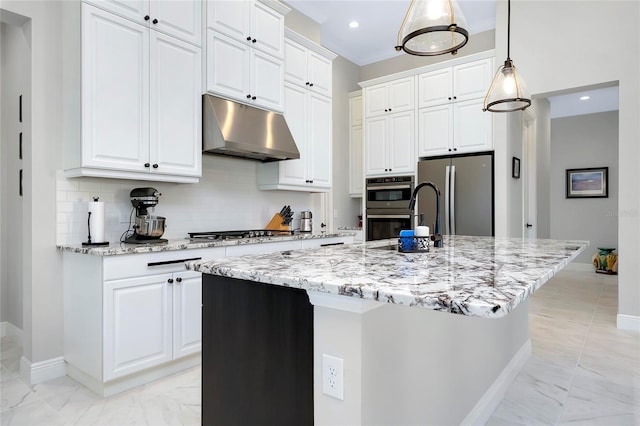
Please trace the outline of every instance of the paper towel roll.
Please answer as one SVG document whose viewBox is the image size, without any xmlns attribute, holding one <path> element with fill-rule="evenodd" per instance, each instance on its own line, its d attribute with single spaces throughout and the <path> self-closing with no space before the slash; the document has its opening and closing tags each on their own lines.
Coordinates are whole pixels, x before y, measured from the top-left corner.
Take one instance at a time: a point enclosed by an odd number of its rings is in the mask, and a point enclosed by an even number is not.
<svg viewBox="0 0 640 426">
<path fill-rule="evenodd" d="M 424 237 L 426 237 L 430 235 L 429 232 L 429 227 L 427 226 L 417 226 L 415 230 L 415 236 Z"/>
<path fill-rule="evenodd" d="M 91 237 L 91 242 L 98 243 L 105 242 L 105 233 L 104 229 L 105 219 L 105 215 L 104 202 L 99 202 L 96 197 L 94 200 L 88 203 L 88 212 L 90 213 L 89 220 L 89 230 Z"/>
</svg>

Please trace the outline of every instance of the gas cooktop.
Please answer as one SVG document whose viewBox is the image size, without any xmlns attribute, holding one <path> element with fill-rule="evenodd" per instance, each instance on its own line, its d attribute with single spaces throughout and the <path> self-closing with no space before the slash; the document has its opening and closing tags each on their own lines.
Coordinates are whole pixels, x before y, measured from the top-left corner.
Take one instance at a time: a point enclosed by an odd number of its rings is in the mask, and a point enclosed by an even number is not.
<svg viewBox="0 0 640 426">
<path fill-rule="evenodd" d="M 202 232 L 189 232 L 188 235 L 190 240 L 213 240 L 236 239 L 258 237 L 267 237 L 283 235 L 291 235 L 291 233 L 287 231 L 261 230 L 238 230 L 236 231 L 224 231 Z"/>
</svg>

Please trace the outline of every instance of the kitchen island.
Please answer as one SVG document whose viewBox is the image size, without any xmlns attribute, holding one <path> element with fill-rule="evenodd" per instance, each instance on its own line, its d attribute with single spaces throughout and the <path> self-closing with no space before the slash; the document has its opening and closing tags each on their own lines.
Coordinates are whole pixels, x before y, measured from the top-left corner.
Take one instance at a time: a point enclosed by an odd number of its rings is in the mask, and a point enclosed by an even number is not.
<svg viewBox="0 0 640 426">
<path fill-rule="evenodd" d="M 487 418 L 531 352 L 528 334 L 528 297 L 588 246 L 584 241 L 533 240 L 454 236 L 444 238 L 444 246 L 425 253 L 399 253 L 393 249 L 393 240 L 191 263 L 186 267 L 203 273 L 203 424 L 249 423 L 260 418 L 267 423 L 296 424 L 454 424 L 480 422 Z M 323 353 L 343 360 L 344 370 L 342 400 L 323 394 Z"/>
</svg>

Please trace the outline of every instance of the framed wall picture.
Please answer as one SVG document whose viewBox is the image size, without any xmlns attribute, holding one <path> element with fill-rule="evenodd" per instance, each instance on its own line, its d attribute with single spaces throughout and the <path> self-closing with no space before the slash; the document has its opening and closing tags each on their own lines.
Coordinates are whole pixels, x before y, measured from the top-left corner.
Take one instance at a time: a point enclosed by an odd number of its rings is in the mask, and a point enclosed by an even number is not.
<svg viewBox="0 0 640 426">
<path fill-rule="evenodd" d="M 600 167 L 598 168 L 566 169 L 566 198 L 608 198 L 608 167 Z"/>
<path fill-rule="evenodd" d="M 516 157 L 512 157 L 512 177 L 516 179 L 520 179 L 520 159 Z"/>
</svg>

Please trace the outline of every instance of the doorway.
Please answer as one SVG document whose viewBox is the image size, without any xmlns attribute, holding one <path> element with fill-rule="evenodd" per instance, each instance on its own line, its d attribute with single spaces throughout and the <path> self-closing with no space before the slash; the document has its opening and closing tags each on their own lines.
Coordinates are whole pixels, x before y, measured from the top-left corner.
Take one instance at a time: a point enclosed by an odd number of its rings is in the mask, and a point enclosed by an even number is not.
<svg viewBox="0 0 640 426">
<path fill-rule="evenodd" d="M 24 321 L 24 249 L 25 203 L 23 183 L 31 140 L 31 63 L 30 22 L 27 18 L 5 11 L 0 11 L 0 112 L 0 298 L 0 330 L 5 344 L 2 351 L 3 357 L 10 351 L 14 359 L 16 349 L 22 354 Z M 18 373 L 19 365 L 13 363 L 8 367 L 12 373 Z"/>
<path fill-rule="evenodd" d="M 523 145 L 522 150 L 523 154 L 522 177 L 523 192 L 522 203 L 522 216 L 523 220 L 522 235 L 523 238 L 537 238 L 537 229 L 536 225 L 537 219 L 537 199 L 536 184 L 537 180 L 536 165 L 537 160 L 536 145 L 536 126 L 535 112 L 528 109 L 523 112 L 523 133 L 522 137 Z"/>
</svg>

